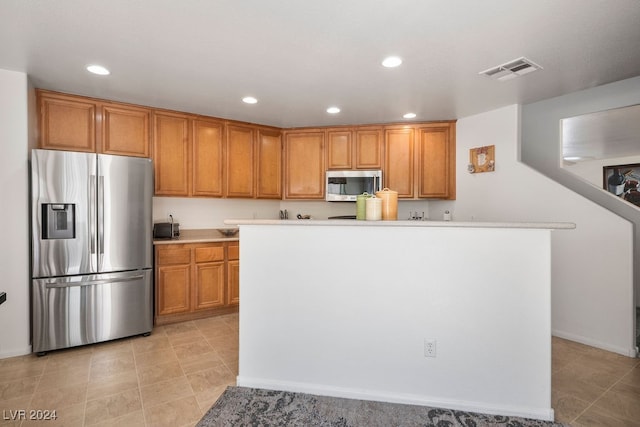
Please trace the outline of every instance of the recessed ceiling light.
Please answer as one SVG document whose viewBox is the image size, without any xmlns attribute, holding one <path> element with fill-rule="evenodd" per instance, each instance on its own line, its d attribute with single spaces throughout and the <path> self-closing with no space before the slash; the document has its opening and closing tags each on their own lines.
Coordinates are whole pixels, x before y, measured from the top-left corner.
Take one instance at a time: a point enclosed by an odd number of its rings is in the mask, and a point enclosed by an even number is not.
<svg viewBox="0 0 640 427">
<path fill-rule="evenodd" d="M 99 65 L 88 65 L 86 69 L 90 72 L 94 74 L 101 75 L 109 75 L 110 71 L 104 67 Z"/>
<path fill-rule="evenodd" d="M 402 59 L 398 57 L 394 56 L 393 56 L 385 58 L 382 62 L 382 66 L 389 68 L 397 67 L 402 64 Z"/>
<path fill-rule="evenodd" d="M 411 119 L 416 117 L 416 114 L 414 113 L 407 113 L 403 115 L 403 118 L 407 119 Z"/>
<path fill-rule="evenodd" d="M 340 108 L 336 107 L 328 107 L 326 111 L 331 114 L 336 114 L 340 112 L 341 111 Z"/>
<path fill-rule="evenodd" d="M 248 104 L 255 104 L 259 101 L 254 97 L 249 96 L 242 98 L 242 101 Z"/>
</svg>

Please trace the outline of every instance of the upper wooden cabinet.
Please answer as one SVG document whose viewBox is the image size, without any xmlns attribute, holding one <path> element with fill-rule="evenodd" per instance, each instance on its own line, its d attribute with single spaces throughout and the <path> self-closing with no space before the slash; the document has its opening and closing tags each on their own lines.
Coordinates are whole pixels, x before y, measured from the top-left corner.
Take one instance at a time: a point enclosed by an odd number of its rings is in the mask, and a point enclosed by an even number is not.
<svg viewBox="0 0 640 427">
<path fill-rule="evenodd" d="M 96 152 L 96 121 L 97 107 L 95 103 L 89 100 L 81 100 L 71 96 L 41 91 L 37 91 L 39 127 L 38 144 L 39 148 L 50 149 Z"/>
<path fill-rule="evenodd" d="M 193 138 L 192 147 L 192 188 L 191 195 L 196 196 L 222 197 L 224 193 L 223 185 L 224 181 L 224 122 L 202 118 L 192 119 L 192 134 Z"/>
<path fill-rule="evenodd" d="M 414 178 L 415 174 L 414 170 L 415 166 L 414 159 L 414 138 L 415 132 L 413 128 L 390 128 L 385 130 L 385 166 L 383 172 L 383 186 L 398 192 L 398 198 L 414 198 Z"/>
<path fill-rule="evenodd" d="M 365 126 L 356 128 L 355 133 L 355 169 L 368 169 L 373 170 L 378 169 L 382 169 L 383 165 L 383 145 L 384 135 L 382 127 L 370 127 Z"/>
<path fill-rule="evenodd" d="M 375 127 L 362 126 L 353 128 L 331 128 L 327 129 L 327 138 L 326 161 L 327 169 L 347 170 L 354 169 L 362 170 L 367 169 L 373 170 L 382 168 L 383 137 L 384 136 L 382 127 Z"/>
<path fill-rule="evenodd" d="M 282 153 L 280 131 L 276 129 L 214 119 L 206 117 L 167 111 L 154 111 L 153 116 L 153 156 L 155 168 L 155 195 L 189 197 L 270 198 L 281 198 L 281 161 Z"/>
<path fill-rule="evenodd" d="M 256 197 L 267 199 L 282 199 L 282 145 L 281 132 L 276 130 L 257 128 L 256 151 L 257 160 L 256 165 Z"/>
<path fill-rule="evenodd" d="M 38 120 L 38 143 L 40 148 L 147 157 L 154 159 L 155 196 L 322 200 L 325 196 L 325 170 L 371 170 L 382 169 L 384 186 L 396 191 L 401 199 L 435 198 L 455 200 L 455 121 L 402 124 L 282 129 L 191 114 L 150 108 L 42 90 L 37 90 Z"/>
<path fill-rule="evenodd" d="M 428 125 L 417 129 L 417 148 L 418 156 L 417 171 L 418 191 L 417 198 L 434 198 L 455 199 L 455 162 L 452 141 L 455 141 L 455 125 L 450 123 Z"/>
<path fill-rule="evenodd" d="M 101 147 L 100 153 L 122 155 L 145 157 L 150 157 L 150 121 L 151 111 L 145 108 L 135 107 L 109 103 L 110 104 L 103 104 L 101 109 L 102 115 L 102 130 Z"/>
<path fill-rule="evenodd" d="M 230 197 L 272 199 L 280 199 L 282 195 L 282 151 L 281 132 L 277 129 L 237 123 L 229 123 L 227 127 L 226 162 L 226 180 L 227 184 L 225 196 Z"/>
<path fill-rule="evenodd" d="M 167 196 L 196 196 L 223 197 L 224 132 L 224 122 L 201 118 L 197 116 L 164 111 L 154 111 L 153 116 L 153 153 L 155 177 L 155 194 Z"/>
<path fill-rule="evenodd" d="M 439 122 L 399 127 L 390 126 L 385 129 L 385 166 L 383 170 L 383 176 L 384 186 L 398 192 L 398 198 L 409 199 L 426 198 L 455 199 L 455 122 Z"/>
<path fill-rule="evenodd" d="M 229 124 L 227 128 L 226 159 L 226 197 L 233 197 L 253 198 L 255 194 L 254 179 L 255 159 L 254 136 L 254 127 L 241 125 Z"/>
<path fill-rule="evenodd" d="M 68 150 L 143 157 L 150 157 L 150 109 L 131 105 L 41 90 L 36 90 L 39 123 L 38 146 L 45 149 Z"/>
<path fill-rule="evenodd" d="M 324 199 L 325 163 L 324 143 L 325 131 L 317 129 L 295 130 L 284 132 L 284 199 Z"/>
<path fill-rule="evenodd" d="M 354 150 L 353 147 L 353 132 L 350 130 L 333 130 L 329 129 L 327 132 L 327 140 L 326 159 L 327 169 L 352 169 L 353 165 L 352 156 Z"/>
<path fill-rule="evenodd" d="M 190 181 L 191 161 L 190 157 L 191 149 L 189 116 L 179 114 L 154 112 L 153 116 L 154 134 L 153 153 L 155 180 L 155 195 L 186 196 L 190 195 Z"/>
</svg>

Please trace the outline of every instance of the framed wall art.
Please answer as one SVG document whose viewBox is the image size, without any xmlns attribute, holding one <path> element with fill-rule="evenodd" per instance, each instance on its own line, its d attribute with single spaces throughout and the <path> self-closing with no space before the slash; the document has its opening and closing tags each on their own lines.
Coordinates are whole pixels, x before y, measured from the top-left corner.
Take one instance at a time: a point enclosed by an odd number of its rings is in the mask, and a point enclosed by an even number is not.
<svg viewBox="0 0 640 427">
<path fill-rule="evenodd" d="M 470 149 L 470 156 L 468 170 L 471 173 L 491 172 L 495 170 L 495 145 L 479 147 Z"/>
<path fill-rule="evenodd" d="M 640 164 L 627 164 L 623 165 L 603 166 L 603 188 L 609 192 L 635 205 L 640 207 L 640 193 L 639 189 L 640 177 Z"/>
</svg>

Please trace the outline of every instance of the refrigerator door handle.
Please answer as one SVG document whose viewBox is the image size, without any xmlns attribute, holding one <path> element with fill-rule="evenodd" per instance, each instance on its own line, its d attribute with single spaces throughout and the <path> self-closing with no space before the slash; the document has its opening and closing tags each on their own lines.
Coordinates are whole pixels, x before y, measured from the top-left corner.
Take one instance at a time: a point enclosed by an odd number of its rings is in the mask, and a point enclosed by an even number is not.
<svg viewBox="0 0 640 427">
<path fill-rule="evenodd" d="M 104 176 L 100 175 L 98 178 L 98 233 L 99 255 L 99 267 L 101 270 L 102 261 L 101 256 L 104 255 L 104 196 Z"/>
<path fill-rule="evenodd" d="M 96 254 L 96 220 L 95 222 L 96 214 L 95 210 L 96 200 L 96 175 L 90 175 L 90 188 L 89 213 L 90 235 L 91 233 L 90 242 L 90 250 L 91 254 Z"/>
<path fill-rule="evenodd" d="M 79 282 L 74 282 L 58 283 L 60 282 L 52 283 L 47 283 L 44 287 L 48 289 L 57 288 L 63 288 L 83 286 L 89 286 L 106 284 L 116 282 L 120 283 L 124 282 L 137 281 L 144 278 L 144 275 L 135 275 L 137 276 L 126 277 L 128 278 L 107 279 L 95 280 Z"/>
</svg>

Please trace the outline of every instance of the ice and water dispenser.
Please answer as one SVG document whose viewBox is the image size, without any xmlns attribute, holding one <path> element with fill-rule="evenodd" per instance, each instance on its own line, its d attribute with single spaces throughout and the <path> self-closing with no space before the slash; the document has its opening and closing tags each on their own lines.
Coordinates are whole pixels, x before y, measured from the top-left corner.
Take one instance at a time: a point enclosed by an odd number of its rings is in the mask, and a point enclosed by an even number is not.
<svg viewBox="0 0 640 427">
<path fill-rule="evenodd" d="M 75 204 L 46 203 L 42 205 L 42 239 L 75 239 Z"/>
</svg>

